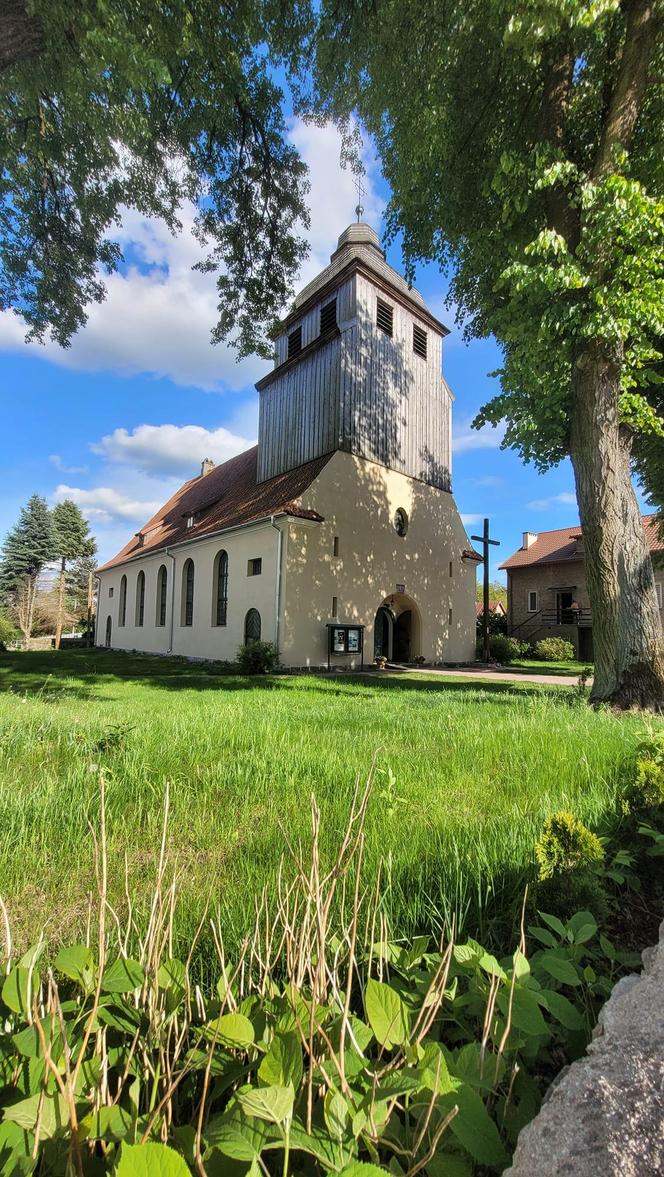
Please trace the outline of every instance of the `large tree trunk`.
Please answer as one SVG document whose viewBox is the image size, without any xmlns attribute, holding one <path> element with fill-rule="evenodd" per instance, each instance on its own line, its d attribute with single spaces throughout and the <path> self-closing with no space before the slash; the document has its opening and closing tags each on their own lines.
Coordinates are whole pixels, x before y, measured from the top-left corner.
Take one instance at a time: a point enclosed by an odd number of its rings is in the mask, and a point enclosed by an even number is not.
<svg viewBox="0 0 664 1177">
<path fill-rule="evenodd" d="M 0 0 L 0 72 L 23 60 L 33 57 L 43 49 L 43 34 L 40 19 L 27 11 L 26 0 Z"/>
<path fill-rule="evenodd" d="M 55 633 L 54 646 L 56 650 L 60 649 L 64 615 L 65 599 L 65 559 L 62 557 L 58 589 L 58 601 Z"/>
<path fill-rule="evenodd" d="M 660 710 L 664 705 L 664 643 L 656 597 L 652 566 L 630 473 L 630 440 L 627 431 L 620 429 L 618 404 L 621 357 L 608 355 L 600 343 L 592 340 L 579 348 L 574 362 L 571 428 L 571 453 L 584 540 L 586 578 L 592 611 L 595 673 L 591 702 L 607 702 L 622 709 L 636 707 Z"/>
</svg>

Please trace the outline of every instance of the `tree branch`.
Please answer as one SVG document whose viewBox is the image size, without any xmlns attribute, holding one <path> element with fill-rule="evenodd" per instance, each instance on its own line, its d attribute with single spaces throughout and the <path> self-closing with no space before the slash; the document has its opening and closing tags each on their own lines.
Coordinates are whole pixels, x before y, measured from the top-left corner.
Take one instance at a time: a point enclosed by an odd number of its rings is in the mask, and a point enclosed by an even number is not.
<svg viewBox="0 0 664 1177">
<path fill-rule="evenodd" d="M 657 36 L 662 26 L 662 7 L 658 0 L 627 0 L 625 7 L 626 19 L 624 39 L 616 83 L 612 93 L 593 171 L 594 178 L 599 179 L 611 171 L 613 165 L 612 152 L 617 145 L 629 150 L 648 80 L 648 75 L 654 52 Z"/>
<path fill-rule="evenodd" d="M 0 73 L 18 62 L 35 56 L 40 53 L 43 47 L 43 33 L 41 23 L 38 17 L 28 14 L 25 0 L 3 0 L 0 4 Z"/>
</svg>

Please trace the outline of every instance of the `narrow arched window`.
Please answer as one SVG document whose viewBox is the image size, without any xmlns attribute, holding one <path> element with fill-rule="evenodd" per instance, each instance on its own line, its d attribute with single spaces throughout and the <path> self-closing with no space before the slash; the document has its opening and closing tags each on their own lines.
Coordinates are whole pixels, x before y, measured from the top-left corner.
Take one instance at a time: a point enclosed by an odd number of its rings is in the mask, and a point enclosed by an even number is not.
<svg viewBox="0 0 664 1177">
<path fill-rule="evenodd" d="M 159 569 L 157 579 L 157 595 L 156 618 L 156 626 L 163 627 L 166 623 L 167 597 L 167 570 L 165 565 L 161 565 Z"/>
<path fill-rule="evenodd" d="M 182 605 L 182 618 L 181 622 L 183 626 L 190 627 L 193 625 L 194 587 L 194 562 L 189 558 L 185 563 L 183 570 Z"/>
<path fill-rule="evenodd" d="M 245 644 L 260 640 L 261 634 L 261 619 L 260 614 L 256 609 L 252 608 L 247 613 L 245 618 L 244 635 Z"/>
<path fill-rule="evenodd" d="M 228 588 L 228 556 L 226 550 L 221 550 L 216 556 L 214 564 L 213 591 L 213 624 L 219 626 L 226 626 L 227 622 Z"/>
<path fill-rule="evenodd" d="M 118 623 L 120 627 L 124 627 L 126 623 L 126 608 L 127 586 L 127 579 L 126 575 L 123 575 L 120 584 L 119 603 L 118 618 Z"/>
<path fill-rule="evenodd" d="M 138 575 L 137 579 L 136 594 L 136 615 L 135 622 L 137 627 L 142 627 L 144 623 L 145 597 L 145 573 L 141 570 Z"/>
</svg>

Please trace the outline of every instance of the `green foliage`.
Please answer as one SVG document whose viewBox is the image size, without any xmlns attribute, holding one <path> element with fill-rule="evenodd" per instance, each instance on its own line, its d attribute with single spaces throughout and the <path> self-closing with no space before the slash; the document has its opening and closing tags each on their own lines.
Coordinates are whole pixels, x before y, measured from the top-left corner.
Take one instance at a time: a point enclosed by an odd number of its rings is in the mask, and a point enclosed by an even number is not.
<svg viewBox="0 0 664 1177">
<path fill-rule="evenodd" d="M 503 664 L 507 664 L 519 658 L 526 656 L 530 649 L 529 643 L 510 636 L 499 633 L 493 633 L 490 637 L 490 651 L 492 658 Z"/>
<path fill-rule="evenodd" d="M 549 637 L 536 642 L 533 649 L 533 656 L 537 659 L 546 662 L 569 662 L 575 660 L 575 652 L 574 647 L 571 642 L 559 637 Z"/>
<path fill-rule="evenodd" d="M 56 557 L 65 564 L 78 559 L 92 558 L 96 553 L 97 547 L 96 542 L 89 532 L 89 525 L 84 518 L 80 509 L 73 501 L 65 499 L 54 506 L 51 515 L 54 537 L 54 549 Z"/>
<path fill-rule="evenodd" d="M 570 812 L 559 811 L 547 819 L 540 837 L 535 846 L 535 854 L 539 867 L 539 879 L 544 880 L 586 868 L 602 861 L 604 853 L 600 839 Z"/>
<path fill-rule="evenodd" d="M 46 564 L 55 557 L 55 542 L 51 514 L 48 509 L 45 499 L 35 494 L 21 510 L 17 523 L 7 534 L 3 545 L 0 566 L 0 593 L 5 601 L 25 580 L 35 580 Z"/>
<path fill-rule="evenodd" d="M 271 352 L 265 329 L 286 303 L 306 248 L 297 227 L 307 223 L 305 168 L 287 139 L 276 72 L 281 62 L 298 58 L 308 24 L 307 4 L 275 5 L 268 0 L 243 0 L 222 20 L 216 2 L 88 0 L 74 8 L 64 0 L 37 0 L 11 11 L 13 21 L 26 26 L 11 41 L 32 51 L 13 55 L 8 42 L 0 74 L 0 304 L 22 314 L 30 337 L 43 339 L 48 332 L 64 347 L 86 319 L 87 306 L 104 298 L 103 272 L 115 270 L 123 257 L 115 233 L 123 208 L 163 218 L 175 233 L 180 229 L 179 206 L 189 200 L 196 206 L 196 231 L 201 243 L 201 269 L 217 274 L 219 319 L 212 338 L 216 341 L 232 334 L 242 355 L 254 350 Z"/>
<path fill-rule="evenodd" d="M 251 675 L 273 673 L 279 668 L 279 652 L 273 642 L 259 640 L 255 640 L 245 644 L 239 648 L 237 656 L 237 665 L 240 673 Z"/>
<path fill-rule="evenodd" d="M 664 736 L 660 733 L 653 733 L 640 745 L 634 769 L 630 768 L 629 778 L 623 789 L 622 798 L 622 809 L 625 814 L 641 815 L 664 804 Z"/>
<path fill-rule="evenodd" d="M 0 650 L 6 650 L 8 643 L 14 640 L 17 636 L 18 632 L 9 618 L 0 612 Z"/>
</svg>

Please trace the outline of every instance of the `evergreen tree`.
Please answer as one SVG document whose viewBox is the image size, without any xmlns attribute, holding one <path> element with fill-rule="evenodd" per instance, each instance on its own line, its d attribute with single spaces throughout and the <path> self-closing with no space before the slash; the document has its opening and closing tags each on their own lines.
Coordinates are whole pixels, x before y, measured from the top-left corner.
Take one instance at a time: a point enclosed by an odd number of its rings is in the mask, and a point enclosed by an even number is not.
<svg viewBox="0 0 664 1177">
<path fill-rule="evenodd" d="M 7 535 L 2 550 L 2 559 L 0 563 L 0 601 L 15 610 L 18 622 L 27 641 L 32 632 L 38 578 L 44 567 L 56 554 L 52 519 L 45 500 L 35 493 L 21 511 L 17 524 Z"/>
<path fill-rule="evenodd" d="M 67 566 L 73 562 L 93 558 L 97 549 L 96 540 L 89 534 L 89 526 L 77 505 L 72 500 L 63 500 L 54 507 L 52 514 L 55 552 L 60 562 L 55 633 L 55 648 L 59 649 L 61 638 L 66 602 L 67 578 Z"/>
</svg>

